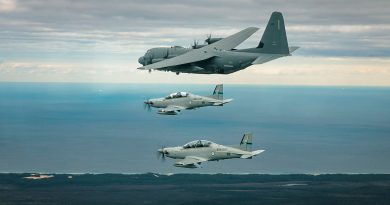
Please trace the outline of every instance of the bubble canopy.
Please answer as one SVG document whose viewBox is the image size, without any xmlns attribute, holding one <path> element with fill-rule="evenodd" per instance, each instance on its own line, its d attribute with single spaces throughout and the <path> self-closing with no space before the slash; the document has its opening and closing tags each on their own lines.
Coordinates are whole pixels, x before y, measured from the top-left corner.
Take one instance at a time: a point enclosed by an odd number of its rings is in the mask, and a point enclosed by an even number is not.
<svg viewBox="0 0 390 205">
<path fill-rule="evenodd" d="M 213 142 L 205 140 L 195 140 L 197 141 L 192 141 L 184 145 L 183 146 L 184 149 L 190 148 L 203 147 L 209 147 Z"/>
<path fill-rule="evenodd" d="M 175 92 L 177 93 L 173 93 L 165 97 L 165 99 L 179 98 L 184 97 L 186 97 L 190 94 L 186 92 Z"/>
</svg>

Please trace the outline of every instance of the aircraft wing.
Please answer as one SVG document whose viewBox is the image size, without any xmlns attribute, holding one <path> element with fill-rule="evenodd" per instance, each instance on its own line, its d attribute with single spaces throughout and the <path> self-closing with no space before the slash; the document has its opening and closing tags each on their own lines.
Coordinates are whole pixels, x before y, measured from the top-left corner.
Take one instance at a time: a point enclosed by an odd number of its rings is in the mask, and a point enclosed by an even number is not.
<svg viewBox="0 0 390 205">
<path fill-rule="evenodd" d="M 171 115 L 175 115 L 179 114 L 176 112 L 180 112 L 182 110 L 187 109 L 186 107 L 174 105 L 171 105 L 159 110 L 158 113 L 159 114 Z"/>
<path fill-rule="evenodd" d="M 139 68 L 137 69 L 145 70 L 160 69 L 162 68 L 187 64 L 204 60 L 217 56 L 217 51 L 226 50 L 230 50 L 234 48 L 240 44 L 248 38 L 259 29 L 255 27 L 249 27 L 239 32 L 225 38 L 212 44 L 203 47 L 198 49 L 194 49 L 188 52 L 181 55 L 152 64 L 148 65 Z"/>
<path fill-rule="evenodd" d="M 175 165 L 175 166 L 189 168 L 196 168 L 200 167 L 200 163 L 207 161 L 208 161 L 207 159 L 199 157 L 193 156 L 188 156 L 181 160 L 176 162 Z"/>
</svg>

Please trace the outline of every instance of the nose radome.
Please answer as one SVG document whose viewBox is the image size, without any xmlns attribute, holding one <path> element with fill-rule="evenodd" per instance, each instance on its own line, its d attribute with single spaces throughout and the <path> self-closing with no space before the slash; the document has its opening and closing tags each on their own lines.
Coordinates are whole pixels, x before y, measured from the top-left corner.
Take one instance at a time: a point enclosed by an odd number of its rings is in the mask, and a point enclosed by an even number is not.
<svg viewBox="0 0 390 205">
<path fill-rule="evenodd" d="M 140 57 L 138 60 L 139 63 L 143 65 L 144 65 L 144 57 Z"/>
</svg>

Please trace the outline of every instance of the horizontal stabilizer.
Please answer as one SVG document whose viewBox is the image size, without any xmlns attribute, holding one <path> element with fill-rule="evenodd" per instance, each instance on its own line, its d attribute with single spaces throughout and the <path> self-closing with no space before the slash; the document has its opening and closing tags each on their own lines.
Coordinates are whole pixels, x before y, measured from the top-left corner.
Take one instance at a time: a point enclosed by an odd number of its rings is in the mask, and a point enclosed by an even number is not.
<svg viewBox="0 0 390 205">
<path fill-rule="evenodd" d="M 216 106 L 221 106 L 234 100 L 232 99 L 227 99 L 225 100 L 214 102 L 215 107 Z"/>
<path fill-rule="evenodd" d="M 252 155 L 254 156 L 258 155 L 266 150 L 255 150 L 257 151 L 252 151 Z"/>
<path fill-rule="evenodd" d="M 290 54 L 299 48 L 298 46 L 293 46 L 289 47 L 289 50 Z"/>
<path fill-rule="evenodd" d="M 230 102 L 234 100 L 232 99 L 225 99 L 224 101 L 223 99 L 223 104 L 229 103 Z"/>
<path fill-rule="evenodd" d="M 262 54 L 262 55 L 255 59 L 251 64 L 253 65 L 258 64 L 262 64 L 276 59 L 282 57 L 287 56 L 283 54 Z"/>
<path fill-rule="evenodd" d="M 241 158 L 245 159 L 249 159 L 253 157 L 254 156 L 256 156 L 265 151 L 266 150 L 257 150 L 252 152 L 250 153 L 252 154 L 245 154 L 240 157 Z"/>
</svg>

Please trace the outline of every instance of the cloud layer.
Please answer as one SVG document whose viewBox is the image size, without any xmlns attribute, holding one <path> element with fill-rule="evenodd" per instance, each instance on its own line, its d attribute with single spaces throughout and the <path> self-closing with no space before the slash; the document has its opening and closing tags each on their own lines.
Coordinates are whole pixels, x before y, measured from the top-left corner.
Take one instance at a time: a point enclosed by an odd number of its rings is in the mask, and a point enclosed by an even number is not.
<svg viewBox="0 0 390 205">
<path fill-rule="evenodd" d="M 86 0 L 82 1 L 64 0 L 55 1 L 35 0 L 26 1 L 18 0 L 0 0 L 0 58 L 1 64 L 0 81 L 9 81 L 16 80 L 5 77 L 4 73 L 7 68 L 7 76 L 13 73 L 5 66 L 16 65 L 31 65 L 30 68 L 39 67 L 35 72 L 46 72 L 56 74 L 59 80 L 65 72 L 61 70 L 73 70 L 82 76 L 76 79 L 89 82 L 88 76 L 83 80 L 83 70 L 100 70 L 108 68 L 114 72 L 121 72 L 127 65 L 129 70 L 135 70 L 137 58 L 151 47 L 176 45 L 189 46 L 195 38 L 201 42 L 209 32 L 216 36 L 225 36 L 248 26 L 256 26 L 262 29 L 241 46 L 245 47 L 256 45 L 271 13 L 275 10 L 282 11 L 284 15 L 290 44 L 302 47 L 295 54 L 300 60 L 288 64 L 289 69 L 302 69 L 313 58 L 323 59 L 340 58 L 352 68 L 357 66 L 353 63 L 369 62 L 372 64 L 362 63 L 375 74 L 379 65 L 388 68 L 390 62 L 382 60 L 390 57 L 390 2 L 386 0 L 373 2 L 348 0 L 340 1 L 311 1 L 307 0 L 293 1 L 253 1 L 249 0 L 239 1 L 230 0 L 204 1 L 98 1 Z M 27 76 L 28 72 L 18 80 L 25 81 L 35 81 Z M 56 65 L 57 69 L 53 70 L 43 65 Z M 201 78 L 198 82 L 207 82 L 211 78 Z M 257 75 L 265 75 L 269 70 L 265 72 L 253 72 Z M 121 81 L 110 78 L 107 82 Z M 335 75 L 342 74 L 335 69 Z M 314 69 L 312 73 L 319 74 Z"/>
</svg>

